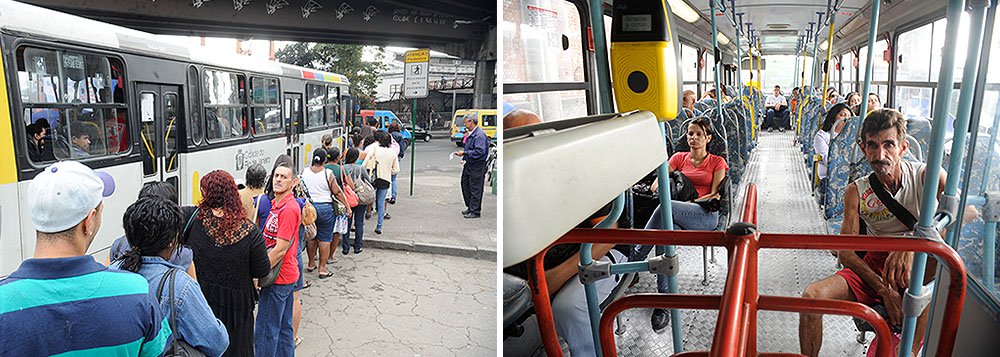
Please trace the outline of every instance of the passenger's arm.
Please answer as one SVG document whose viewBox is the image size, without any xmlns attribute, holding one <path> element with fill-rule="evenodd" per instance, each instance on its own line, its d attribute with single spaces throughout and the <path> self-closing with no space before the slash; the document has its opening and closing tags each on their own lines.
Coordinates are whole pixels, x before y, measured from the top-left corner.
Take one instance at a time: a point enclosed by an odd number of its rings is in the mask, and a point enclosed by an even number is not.
<svg viewBox="0 0 1000 357">
<path fill-rule="evenodd" d="M 249 239 L 250 247 L 249 262 L 249 269 L 251 277 L 256 278 L 261 278 L 267 275 L 272 267 L 267 248 L 261 231 L 255 226 L 250 232 L 245 239 Z"/>
<path fill-rule="evenodd" d="M 197 282 L 193 281 L 185 286 L 185 291 L 181 292 L 185 304 L 173 306 L 177 309 L 176 314 L 185 316 L 185 319 L 178 319 L 178 329 L 179 335 L 184 337 L 184 341 L 206 355 L 215 357 L 220 356 L 227 350 L 230 343 L 227 329 L 215 316 L 202 293 L 200 287 Z"/>
<path fill-rule="evenodd" d="M 280 263 L 285 254 L 288 250 L 290 248 L 291 242 L 282 237 L 278 237 L 276 240 L 276 244 L 271 251 L 268 252 L 268 257 L 271 267 L 272 267 Z"/>
<path fill-rule="evenodd" d="M 695 200 L 718 199 L 722 197 L 719 194 L 719 187 L 722 181 L 726 174 L 726 170 L 721 169 L 714 172 L 710 193 L 709 193 Z"/>
<path fill-rule="evenodd" d="M 656 177 L 652 183 L 651 187 L 651 191 L 655 193 L 656 192 L 658 191 L 658 177 Z M 668 164 L 668 174 L 672 174 L 675 170 L 672 166 Z"/>
<path fill-rule="evenodd" d="M 818 134 L 814 137 L 814 143 L 815 153 L 821 156 L 821 161 L 825 163 L 827 161 L 829 153 L 829 148 L 830 140 L 824 138 Z"/>
<path fill-rule="evenodd" d="M 895 289 L 904 289 L 908 288 L 910 273 L 912 266 L 913 252 L 901 251 L 890 252 L 886 260 L 883 272 L 883 278 L 889 285 Z M 942 170 L 938 182 L 938 189 L 936 197 L 939 200 L 944 191 L 948 174 Z M 936 271 L 936 260 L 930 259 L 926 267 L 930 269 L 931 273 L 927 274 L 927 278 L 924 283 L 929 282 L 934 276 L 933 271 Z M 943 239 L 946 234 L 946 230 L 942 230 L 940 234 Z M 926 169 L 922 177 L 926 181 Z M 976 209 L 972 208 L 973 212 Z"/>
<path fill-rule="evenodd" d="M 580 261 L 580 253 L 576 253 L 565 261 L 555 267 L 545 271 L 546 281 L 550 296 L 554 296 L 555 294 L 565 283 L 578 274 L 578 268 Z M 614 247 L 614 244 L 594 244 L 592 247 L 592 259 L 598 260 Z"/>
</svg>

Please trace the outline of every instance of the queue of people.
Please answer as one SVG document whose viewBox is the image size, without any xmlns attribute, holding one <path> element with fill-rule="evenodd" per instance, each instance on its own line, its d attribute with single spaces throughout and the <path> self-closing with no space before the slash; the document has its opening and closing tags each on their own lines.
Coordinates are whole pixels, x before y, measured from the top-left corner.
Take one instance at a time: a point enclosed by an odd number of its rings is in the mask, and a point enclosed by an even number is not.
<svg viewBox="0 0 1000 357">
<path fill-rule="evenodd" d="M 195 206 L 179 206 L 175 186 L 162 182 L 148 183 L 141 188 L 138 199 L 126 209 L 122 221 L 125 234 L 114 241 L 103 266 L 86 253 L 102 225 L 103 199 L 114 193 L 115 183 L 111 176 L 74 161 L 59 161 L 47 167 L 29 183 L 32 221 L 38 234 L 34 257 L 23 262 L 17 271 L 0 281 L 0 328 L 8 332 L 0 336 L 1 354 L 26 355 L 50 355 L 68 353 L 90 353 L 122 355 L 157 355 L 180 350 L 195 351 L 208 356 L 291 356 L 302 339 L 297 335 L 301 312 L 301 289 L 308 287 L 303 275 L 318 269 L 320 280 L 334 275 L 326 266 L 333 259 L 332 249 L 341 243 L 344 254 L 362 252 L 367 204 L 360 203 L 356 192 L 370 186 L 379 217 L 374 233 L 381 234 L 387 203 L 396 201 L 388 194 L 399 168 L 399 144 L 388 131 L 372 130 L 369 138 L 353 137 L 351 144 L 371 144 L 363 151 L 351 146 L 343 153 L 335 146 L 315 149 L 311 165 L 296 175 L 292 158 L 279 155 L 270 173 L 259 163 L 246 169 L 246 186 L 238 189 L 235 179 L 223 169 L 210 172 L 200 179 L 201 201 Z M 38 153 L 50 152 L 43 128 L 32 123 L 29 129 Z"/>
</svg>

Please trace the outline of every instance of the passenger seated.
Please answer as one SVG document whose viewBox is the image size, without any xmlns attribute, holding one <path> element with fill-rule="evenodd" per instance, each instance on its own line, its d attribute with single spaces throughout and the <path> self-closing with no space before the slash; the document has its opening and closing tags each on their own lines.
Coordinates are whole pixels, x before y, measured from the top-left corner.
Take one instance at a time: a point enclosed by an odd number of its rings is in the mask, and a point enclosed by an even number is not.
<svg viewBox="0 0 1000 357">
<path fill-rule="evenodd" d="M 832 105 L 836 104 L 840 102 L 841 102 L 841 98 L 839 96 L 838 91 L 834 88 L 829 88 L 827 91 L 827 104 Z"/>
<path fill-rule="evenodd" d="M 838 260 L 845 268 L 828 277 L 807 286 L 802 297 L 856 301 L 868 305 L 885 304 L 890 326 L 899 326 L 903 320 L 902 297 L 908 286 L 913 252 L 867 252 L 862 259 L 853 250 L 837 251 Z M 909 145 L 906 139 L 906 121 L 899 112 L 891 109 L 880 109 L 870 113 L 862 123 L 860 147 L 874 171 L 874 176 L 903 207 L 918 219 L 927 165 L 901 160 Z M 869 234 L 880 236 L 901 236 L 913 230 L 895 216 L 874 193 L 870 176 L 865 176 L 851 183 L 844 193 L 844 217 L 840 234 L 855 235 L 860 233 L 860 222 L 865 222 Z M 800 315 L 799 334 L 801 353 L 808 356 L 818 356 L 821 347 L 823 332 L 822 314 L 804 314 Z M 929 309 L 925 308 L 917 320 L 915 336 L 924 336 Z M 929 259 L 927 266 L 927 277 L 924 284 L 933 279 L 937 260 Z M 979 213 L 967 206 L 964 222 L 974 220 Z M 946 176 L 943 171 L 938 179 L 938 196 L 943 191 Z M 914 356 L 923 343 L 915 343 L 911 350 Z"/>
<path fill-rule="evenodd" d="M 90 131 L 81 121 L 73 121 L 70 127 L 71 136 L 70 137 L 70 145 L 71 143 L 70 153 L 72 158 L 84 158 L 90 156 L 89 148 L 91 144 Z"/>
<path fill-rule="evenodd" d="M 847 94 L 845 101 L 852 112 L 856 113 L 860 110 L 861 96 L 858 92 L 851 92 Z"/>
<path fill-rule="evenodd" d="M 827 183 L 827 168 L 829 161 L 829 152 L 831 140 L 839 134 L 845 125 L 847 120 L 854 116 L 847 103 L 840 103 L 833 106 L 827 113 L 826 117 L 819 130 L 814 137 L 814 144 L 815 154 L 821 156 L 816 171 L 820 181 L 819 187 L 820 197 L 820 202 L 823 202 L 823 195 L 825 195 Z"/>
<path fill-rule="evenodd" d="M 765 106 L 767 109 L 764 125 L 769 133 L 776 128 L 782 133 L 788 126 L 788 120 L 789 114 L 787 110 L 788 106 L 786 99 L 781 93 L 781 87 L 776 85 L 774 89 L 773 95 L 768 95 L 765 99 Z"/>
<path fill-rule="evenodd" d="M 878 94 L 874 93 L 869 93 L 868 98 L 867 112 L 869 113 L 874 110 L 882 108 L 882 103 Z"/>
<path fill-rule="evenodd" d="M 682 103 L 682 107 L 685 109 L 690 111 L 691 117 L 695 117 L 700 116 L 703 114 L 700 110 L 696 109 L 694 105 L 696 101 L 696 93 L 691 90 L 686 90 L 683 92 Z"/>
<path fill-rule="evenodd" d="M 714 230 L 719 223 L 719 211 L 709 211 L 696 202 L 720 198 L 719 187 L 728 169 L 728 165 L 722 157 L 708 153 L 707 145 L 713 138 L 710 121 L 706 118 L 700 117 L 692 120 L 688 127 L 686 136 L 690 151 L 675 153 L 668 161 L 668 172 L 672 173 L 678 171 L 686 177 L 693 184 L 698 196 L 695 200 L 688 202 L 672 200 L 672 209 L 674 230 Z M 666 309 L 655 309 L 650 321 L 654 331 L 659 331 L 665 328 L 670 320 Z M 664 229 L 661 225 L 661 207 L 657 206 L 644 229 Z M 644 260 L 653 247 L 649 245 L 641 245 L 636 247 L 629 260 L 635 261 Z M 667 276 L 657 275 L 658 292 L 663 293 L 667 292 Z M 659 183 L 655 180 L 650 188 L 656 192 Z"/>
<path fill-rule="evenodd" d="M 52 148 L 45 140 L 46 130 L 41 125 L 32 123 L 26 126 L 28 155 L 30 160 L 36 162 L 55 161 Z"/>
</svg>

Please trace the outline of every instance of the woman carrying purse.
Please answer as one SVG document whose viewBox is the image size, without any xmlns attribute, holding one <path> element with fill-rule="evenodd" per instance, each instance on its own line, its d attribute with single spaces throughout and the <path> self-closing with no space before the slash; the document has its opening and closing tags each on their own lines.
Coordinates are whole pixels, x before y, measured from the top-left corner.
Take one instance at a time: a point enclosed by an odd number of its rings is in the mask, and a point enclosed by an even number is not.
<svg viewBox="0 0 1000 357">
<path fill-rule="evenodd" d="M 336 214 L 333 232 L 334 237 L 333 242 L 333 246 L 337 245 L 341 242 L 341 238 L 349 232 L 349 220 L 352 215 L 351 206 L 357 206 L 357 196 L 353 194 L 354 183 L 352 179 L 346 175 L 340 163 L 341 155 L 340 151 L 337 147 L 333 147 L 328 150 L 327 162 L 324 167 L 331 171 L 336 183 L 343 196 L 337 196 L 334 202 L 336 208 Z"/>
<path fill-rule="evenodd" d="M 317 232 L 316 240 L 307 241 L 307 248 L 308 264 L 305 270 L 310 272 L 319 269 L 319 278 L 324 279 L 333 275 L 327 271 L 327 262 L 330 257 L 330 246 L 334 239 L 334 225 L 336 217 L 334 195 L 339 199 L 343 199 L 343 194 L 336 183 L 330 170 L 323 167 L 327 157 L 327 151 L 321 148 L 316 148 L 312 154 L 312 166 L 303 169 L 301 174 L 302 182 L 309 192 L 317 212 L 317 218 L 316 222 Z M 319 255 L 319 261 L 317 264 L 317 247 Z"/>
<path fill-rule="evenodd" d="M 351 208 L 352 214 L 348 221 L 348 226 L 353 226 L 355 234 L 353 244 L 355 254 L 360 254 L 362 250 L 362 246 L 365 220 L 364 216 L 368 206 L 364 202 L 360 202 L 360 196 L 363 195 L 362 190 L 371 190 L 370 194 L 374 195 L 374 189 L 369 182 L 371 181 L 368 171 L 362 166 L 356 163 L 360 152 L 357 148 L 349 148 L 346 153 L 345 158 L 346 163 L 342 167 L 346 173 L 346 177 L 351 181 L 355 190 L 359 196 L 359 204 Z M 342 241 L 342 251 L 345 255 L 349 253 L 351 245 L 351 237 L 350 232 L 346 232 Z"/>
</svg>

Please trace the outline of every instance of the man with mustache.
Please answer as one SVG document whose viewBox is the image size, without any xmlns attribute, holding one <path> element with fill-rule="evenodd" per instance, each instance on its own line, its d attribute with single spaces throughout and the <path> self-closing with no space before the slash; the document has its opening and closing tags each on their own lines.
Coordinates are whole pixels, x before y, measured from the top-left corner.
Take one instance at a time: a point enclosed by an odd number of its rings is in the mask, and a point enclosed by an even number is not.
<svg viewBox="0 0 1000 357">
<path fill-rule="evenodd" d="M 866 225 L 869 236 L 898 236 L 910 233 L 912 229 L 890 211 L 873 190 L 873 184 L 881 183 L 887 192 L 915 218 L 919 219 L 919 207 L 922 199 L 926 172 L 926 164 L 900 160 L 909 147 L 906 137 L 906 121 L 900 112 L 890 109 L 876 109 L 868 114 L 863 123 L 859 145 L 873 169 L 875 175 L 859 178 L 847 187 L 844 196 L 844 217 L 840 234 L 853 235 L 860 234 L 861 219 Z M 913 252 L 867 252 L 862 259 L 853 250 L 837 251 L 838 260 L 845 268 L 824 279 L 809 285 L 803 293 L 802 297 L 811 298 L 857 301 L 870 306 L 884 303 L 890 325 L 899 325 L 903 322 L 902 297 L 908 285 L 913 256 Z M 800 314 L 799 335 L 801 353 L 808 356 L 818 356 L 822 341 L 822 314 Z M 915 336 L 924 336 L 929 309 L 925 308 L 917 320 Z M 934 278 L 937 260 L 929 259 L 925 284 Z M 975 209 L 967 207 L 963 224 L 979 216 Z M 943 171 L 938 179 L 938 196 L 943 192 L 946 176 Z M 911 353 L 915 356 L 922 343 L 914 343 Z M 872 176 L 879 181 L 873 183 Z"/>
</svg>

